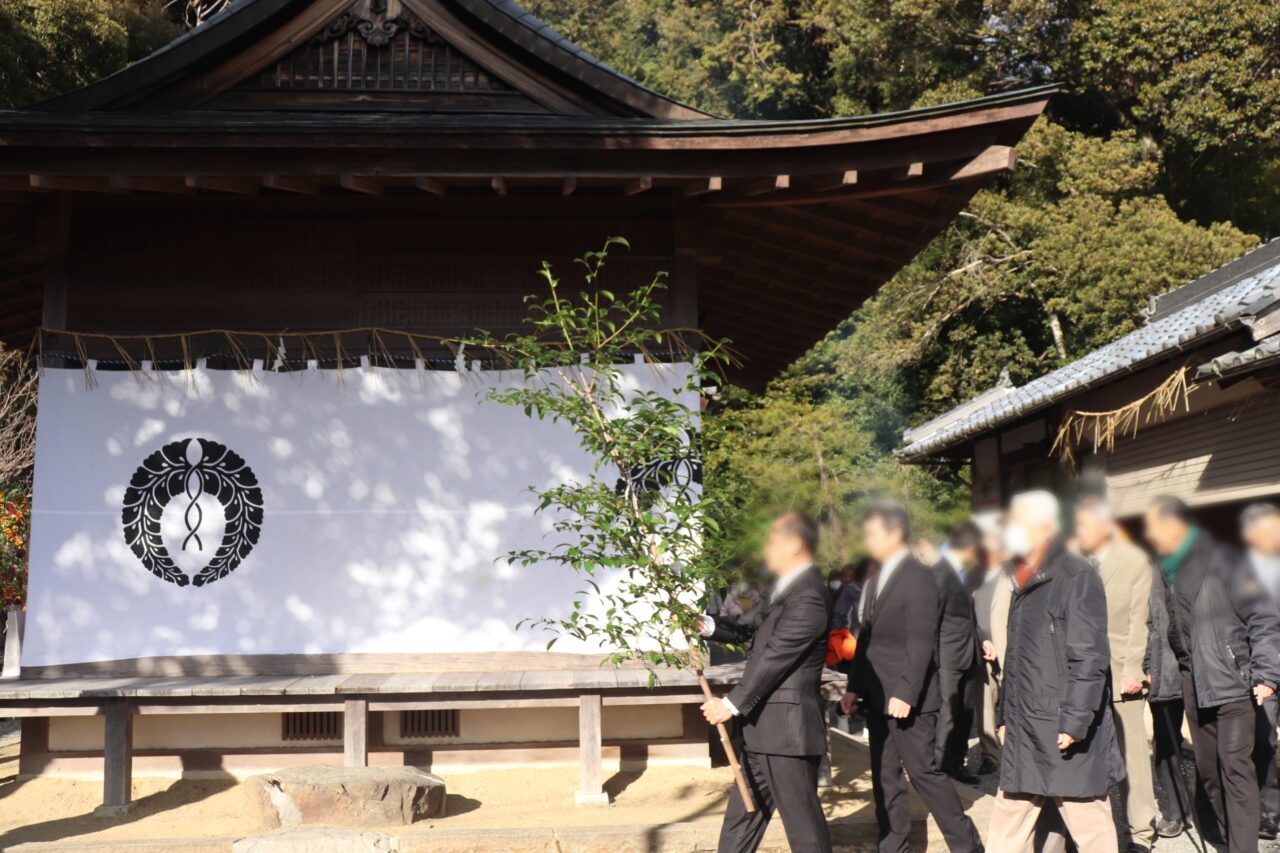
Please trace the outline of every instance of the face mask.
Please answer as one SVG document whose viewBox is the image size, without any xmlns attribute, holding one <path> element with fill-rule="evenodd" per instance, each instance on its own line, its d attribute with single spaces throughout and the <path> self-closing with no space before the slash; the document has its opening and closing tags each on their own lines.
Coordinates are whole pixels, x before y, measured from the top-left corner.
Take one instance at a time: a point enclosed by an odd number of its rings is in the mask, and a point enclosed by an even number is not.
<svg viewBox="0 0 1280 853">
<path fill-rule="evenodd" d="M 1031 550 L 1031 546 L 1025 530 L 1019 525 L 1013 524 L 1007 524 L 1003 531 L 1004 548 L 1012 557 L 1025 557 Z"/>
</svg>

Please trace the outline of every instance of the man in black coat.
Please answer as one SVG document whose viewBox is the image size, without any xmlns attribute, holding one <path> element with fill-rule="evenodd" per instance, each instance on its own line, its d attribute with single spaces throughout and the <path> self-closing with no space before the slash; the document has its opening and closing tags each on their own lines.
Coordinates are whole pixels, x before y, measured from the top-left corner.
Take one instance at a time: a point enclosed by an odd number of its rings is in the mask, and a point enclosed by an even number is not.
<svg viewBox="0 0 1280 853">
<path fill-rule="evenodd" d="M 1101 578 L 1084 559 L 1067 551 L 1059 536 L 1060 508 L 1054 495 L 1035 490 L 1014 497 L 1006 530 L 1007 549 L 1015 559 L 1001 700 L 997 717 L 998 735 L 1003 744 L 999 790 L 992 814 L 989 838 L 992 853 L 1033 853 L 1040 812 L 1053 804 L 1078 848 L 1093 853 L 1117 853 L 1117 834 L 1107 796 L 1110 787 L 1125 777 L 1111 712 L 1108 687 L 1111 656 L 1107 630 L 1107 604 Z"/>
<path fill-rule="evenodd" d="M 763 622 L 756 628 L 703 616 L 702 634 L 713 641 L 751 645 L 741 682 L 724 698 L 705 702 L 701 711 L 712 725 L 740 717 L 745 748 L 740 758 L 758 811 L 749 814 L 736 787 L 732 790 L 719 841 L 719 853 L 753 853 L 760 845 L 775 808 L 780 814 L 792 853 L 831 853 L 827 822 L 817 792 L 819 766 L 827 748 L 826 722 L 819 692 L 826 650 L 828 614 L 825 582 L 813 565 L 819 533 L 815 521 L 803 513 L 790 513 L 773 522 L 765 546 L 766 568 L 777 578 Z"/>
<path fill-rule="evenodd" d="M 1145 515 L 1146 536 L 1157 552 L 1169 617 L 1169 642 L 1177 660 L 1197 771 L 1231 853 L 1256 853 L 1261 818 L 1259 789 L 1252 758 L 1256 723 L 1255 708 L 1274 695 L 1280 680 L 1280 614 L 1239 552 L 1218 543 L 1197 526 L 1187 506 L 1175 497 L 1161 497 L 1152 502 Z"/>
<path fill-rule="evenodd" d="M 974 824 L 966 816 L 955 788 L 936 763 L 936 730 L 941 697 L 936 659 L 940 608 L 938 586 L 931 571 L 911 555 L 906 544 L 910 541 L 909 519 L 903 507 L 886 503 L 873 505 L 863 516 L 863 530 L 868 554 L 882 566 L 862 597 L 862 626 L 854 659 L 849 665 L 849 691 L 841 701 L 847 715 L 859 701 L 864 704 L 868 718 L 873 785 L 880 839 L 879 853 L 907 853 L 911 825 L 909 799 L 903 769 L 930 812 L 953 853 L 983 850 Z"/>
<path fill-rule="evenodd" d="M 940 601 L 940 616 L 937 653 L 941 698 L 937 732 L 936 759 L 941 771 L 966 785 L 978 785 L 981 779 L 965 771 L 965 765 L 977 698 L 979 647 L 973 602 L 962 581 L 977 561 L 981 544 L 981 533 L 971 522 L 954 526 L 950 534 L 946 553 L 931 569 L 938 586 Z"/>
</svg>

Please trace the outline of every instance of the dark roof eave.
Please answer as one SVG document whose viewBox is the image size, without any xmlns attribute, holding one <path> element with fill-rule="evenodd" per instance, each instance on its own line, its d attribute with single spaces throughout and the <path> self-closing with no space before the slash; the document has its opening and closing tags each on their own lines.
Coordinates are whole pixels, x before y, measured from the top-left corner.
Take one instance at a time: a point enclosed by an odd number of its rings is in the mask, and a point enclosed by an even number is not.
<svg viewBox="0 0 1280 853">
<path fill-rule="evenodd" d="M 355 132 L 388 136 L 407 132 L 444 135 L 473 133 L 498 134 L 580 135 L 586 137 L 652 137 L 671 138 L 806 135 L 919 123 L 1002 107 L 1028 106 L 1026 119 L 1033 119 L 1059 87 L 1044 86 L 948 104 L 891 113 L 809 120 L 666 119 L 531 115 L 458 115 L 418 113 L 194 111 L 158 113 L 111 111 L 49 111 L 38 109 L 0 110 L 0 130 L 90 132 L 107 130 L 178 133 L 194 131 L 232 135 L 247 132 Z M 921 132 L 942 132 L 949 128 L 921 128 Z"/>
</svg>

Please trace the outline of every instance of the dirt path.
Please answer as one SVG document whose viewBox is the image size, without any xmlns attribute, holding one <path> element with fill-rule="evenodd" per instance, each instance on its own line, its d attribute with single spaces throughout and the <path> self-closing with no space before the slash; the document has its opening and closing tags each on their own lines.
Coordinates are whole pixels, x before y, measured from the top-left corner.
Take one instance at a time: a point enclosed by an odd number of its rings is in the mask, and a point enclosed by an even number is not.
<svg viewBox="0 0 1280 853">
<path fill-rule="evenodd" d="M 690 823 L 719 825 L 732 779 L 727 769 L 655 766 L 641 772 L 616 774 L 606 784 L 614 804 L 606 808 L 577 808 L 572 805 L 578 777 L 576 767 L 484 771 L 449 775 L 448 816 L 398 831 L 401 835 L 433 830 L 650 825 Z M 0 850 L 24 842 L 240 837 L 256 830 L 247 817 L 241 786 L 232 780 L 137 778 L 134 784 L 135 809 L 125 818 L 97 818 L 91 812 L 100 801 L 101 787 L 97 780 L 57 779 L 15 780 L 17 747 L 14 742 L 0 747 Z M 824 807 L 832 821 L 873 821 L 867 754 L 863 746 L 839 738 L 834 747 L 835 785 L 823 792 Z M 973 814 L 980 826 L 986 826 L 980 803 Z"/>
</svg>

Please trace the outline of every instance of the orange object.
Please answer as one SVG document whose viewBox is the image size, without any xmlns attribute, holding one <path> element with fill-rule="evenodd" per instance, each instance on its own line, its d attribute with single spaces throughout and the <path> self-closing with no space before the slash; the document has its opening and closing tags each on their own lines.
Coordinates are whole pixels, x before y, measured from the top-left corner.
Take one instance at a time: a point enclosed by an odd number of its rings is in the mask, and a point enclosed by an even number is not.
<svg viewBox="0 0 1280 853">
<path fill-rule="evenodd" d="M 825 662 L 827 666 L 833 666 L 843 661 L 852 660 L 856 652 L 857 644 L 857 638 L 847 629 L 837 629 L 829 634 Z"/>
</svg>

